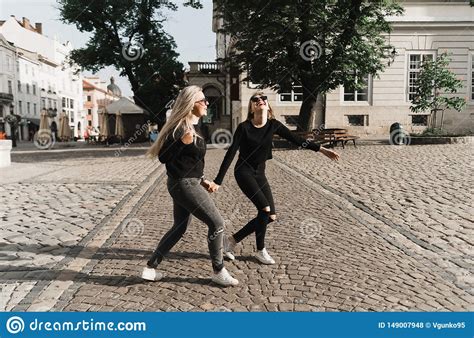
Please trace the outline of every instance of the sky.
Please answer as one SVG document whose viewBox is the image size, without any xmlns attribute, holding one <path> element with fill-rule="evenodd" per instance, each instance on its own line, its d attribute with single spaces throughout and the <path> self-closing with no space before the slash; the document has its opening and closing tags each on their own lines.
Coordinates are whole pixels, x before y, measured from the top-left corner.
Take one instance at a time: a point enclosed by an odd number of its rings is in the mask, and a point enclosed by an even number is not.
<svg viewBox="0 0 474 338">
<path fill-rule="evenodd" d="M 179 60 L 188 68 L 188 61 L 215 61 L 215 35 L 212 31 L 212 0 L 200 0 L 204 7 L 203 9 L 194 9 L 182 6 L 183 0 L 176 0 L 180 8 L 175 12 L 169 12 L 168 21 L 164 24 L 166 32 L 174 37 L 177 47 L 177 51 L 180 55 Z M 85 45 L 89 37 L 88 33 L 81 33 L 72 25 L 66 25 L 60 21 L 56 0 L 0 0 L 0 20 L 5 20 L 13 14 L 19 21 L 23 17 L 28 18 L 33 25 L 37 22 L 43 23 L 43 34 L 50 37 L 57 36 L 60 42 L 70 41 L 76 49 Z M 127 79 L 119 77 L 118 72 L 112 67 L 108 67 L 95 74 L 108 83 L 110 77 L 114 76 L 116 84 L 121 88 L 123 96 L 131 96 L 132 92 Z M 84 72 L 84 75 L 91 75 L 91 72 Z"/>
</svg>

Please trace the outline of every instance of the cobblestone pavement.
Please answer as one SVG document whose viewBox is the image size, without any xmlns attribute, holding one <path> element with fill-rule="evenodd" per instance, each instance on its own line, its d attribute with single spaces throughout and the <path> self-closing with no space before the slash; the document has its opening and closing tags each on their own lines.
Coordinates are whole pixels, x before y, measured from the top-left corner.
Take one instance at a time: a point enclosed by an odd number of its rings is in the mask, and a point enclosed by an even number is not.
<svg viewBox="0 0 474 338">
<path fill-rule="evenodd" d="M 206 242 L 207 226 L 194 219 L 186 234 L 160 266 L 167 276 L 160 282 L 143 282 L 138 276 L 149 255 L 172 222 L 171 200 L 166 190 L 163 167 L 140 156 L 122 156 L 118 158 L 73 159 L 35 164 L 41 175 L 17 182 L 10 182 L 1 186 L 0 205 L 8 204 L 8 212 L 2 210 L 1 258 L 2 307 L 7 310 L 121 311 L 419 311 L 473 310 L 472 145 L 402 147 L 378 146 L 338 149 L 343 159 L 338 163 L 330 162 L 320 154 L 297 150 L 274 151 L 274 160 L 269 162 L 267 172 L 275 198 L 278 220 L 269 226 L 266 246 L 276 261 L 275 266 L 262 266 L 253 256 L 255 245 L 253 235 L 238 245 L 235 262 L 226 262 L 226 267 L 240 280 L 240 285 L 232 288 L 216 287 L 210 280 L 211 269 Z M 227 232 L 235 231 L 256 214 L 253 205 L 241 194 L 230 170 L 223 186 L 213 197 L 226 222 Z M 209 150 L 206 160 L 206 175 L 213 178 L 224 155 L 224 150 Z M 32 164 L 26 163 L 21 175 L 26 176 Z"/>
<path fill-rule="evenodd" d="M 31 163 L 13 163 L 12 167 L 0 169 L 0 217 L 2 225 L 0 229 L 0 285 L 1 289 L 0 310 L 24 309 L 29 307 L 28 301 L 34 299 L 48 284 L 56 280 L 65 267 L 73 261 L 76 271 L 80 266 L 74 257 L 84 257 L 98 249 L 86 245 L 106 226 L 107 219 L 111 217 L 150 174 L 158 167 L 158 163 L 138 157 L 108 157 L 104 158 L 82 157 L 65 158 L 64 152 L 61 161 L 37 161 L 45 157 L 43 152 L 37 154 L 21 155 L 22 162 Z M 48 309 L 47 305 L 43 304 L 43 309 Z M 22 306 L 21 302 L 26 302 L 26 306 Z"/>
</svg>

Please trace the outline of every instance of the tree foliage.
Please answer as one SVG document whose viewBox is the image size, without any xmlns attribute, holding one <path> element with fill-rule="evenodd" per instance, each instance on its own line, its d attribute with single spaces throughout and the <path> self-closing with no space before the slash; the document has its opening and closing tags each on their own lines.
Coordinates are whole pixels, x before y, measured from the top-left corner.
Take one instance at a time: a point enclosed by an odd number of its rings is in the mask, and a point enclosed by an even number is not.
<svg viewBox="0 0 474 338">
<path fill-rule="evenodd" d="M 417 113 L 429 111 L 431 115 L 432 128 L 436 128 L 436 115 L 438 111 L 444 112 L 447 109 L 454 109 L 459 112 L 465 107 L 466 103 L 464 98 L 453 96 L 459 89 L 463 88 L 463 82 L 448 68 L 451 60 L 447 53 L 443 53 L 437 56 L 435 60 L 427 60 L 422 65 L 415 84 L 417 87 L 415 95 L 412 101 L 411 111 Z M 441 123 L 442 128 L 444 114 L 442 114 Z"/>
<path fill-rule="evenodd" d="M 237 66 L 242 71 L 247 71 L 248 79 L 264 88 L 269 87 L 280 92 L 288 90 L 293 85 L 303 85 L 303 101 L 300 112 L 299 129 L 311 128 L 311 117 L 318 94 L 327 92 L 345 84 L 356 88 L 360 85 L 356 79 L 357 74 L 376 74 L 384 70 L 387 58 L 394 57 L 391 53 L 393 48 L 383 35 L 391 30 L 387 16 L 400 15 L 403 11 L 401 6 L 394 1 L 327 0 L 216 0 L 218 13 L 223 20 L 222 32 L 231 35 L 234 47 L 226 56 L 226 63 L 230 66 Z"/>
<path fill-rule="evenodd" d="M 173 38 L 163 30 L 163 23 L 166 19 L 165 12 L 178 10 L 176 2 L 165 0 L 58 0 L 59 9 L 61 14 L 61 20 L 66 23 L 75 25 L 79 31 L 90 33 L 90 38 L 85 46 L 74 50 L 70 56 L 73 61 L 85 69 L 95 72 L 106 66 L 112 66 L 119 70 L 121 75 L 127 77 L 131 85 L 136 103 L 153 114 L 154 120 L 163 123 L 166 103 L 173 98 L 184 84 L 183 77 L 183 66 L 177 59 L 176 45 Z M 195 8 L 202 8 L 201 3 L 191 0 L 184 4 Z"/>
</svg>

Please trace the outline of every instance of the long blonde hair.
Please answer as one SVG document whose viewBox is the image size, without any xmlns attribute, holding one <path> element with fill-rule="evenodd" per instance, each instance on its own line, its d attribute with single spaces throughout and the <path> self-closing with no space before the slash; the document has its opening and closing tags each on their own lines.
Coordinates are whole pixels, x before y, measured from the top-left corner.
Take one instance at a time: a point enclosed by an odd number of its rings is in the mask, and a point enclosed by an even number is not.
<svg viewBox="0 0 474 338">
<path fill-rule="evenodd" d="M 248 105 L 248 111 L 247 120 L 251 120 L 253 118 L 254 114 L 252 111 L 252 103 L 251 98 L 258 95 L 259 96 L 265 95 L 263 91 L 257 91 L 250 97 Z M 268 119 L 273 119 L 274 117 L 273 109 L 272 109 L 270 104 L 268 101 L 268 108 L 269 106 L 268 113 Z"/>
<path fill-rule="evenodd" d="M 198 86 L 192 85 L 184 88 L 180 91 L 172 108 L 171 114 L 162 129 L 157 139 L 147 152 L 146 156 L 150 158 L 156 158 L 158 155 L 167 137 L 172 133 L 174 138 L 177 131 L 188 130 L 194 130 L 194 127 L 192 123 L 192 112 L 198 93 L 202 91 L 202 88 Z"/>
</svg>

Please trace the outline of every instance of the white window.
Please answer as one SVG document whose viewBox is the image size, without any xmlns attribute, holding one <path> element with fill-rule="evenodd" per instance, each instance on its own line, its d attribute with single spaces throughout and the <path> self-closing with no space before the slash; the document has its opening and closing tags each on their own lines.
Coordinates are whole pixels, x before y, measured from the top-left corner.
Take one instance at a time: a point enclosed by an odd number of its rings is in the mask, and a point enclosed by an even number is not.
<svg viewBox="0 0 474 338">
<path fill-rule="evenodd" d="M 411 121 L 413 126 L 428 126 L 428 115 L 424 114 L 417 114 L 415 115 L 411 115 Z"/>
<path fill-rule="evenodd" d="M 369 119 L 368 115 L 346 115 L 346 125 L 349 126 L 368 126 L 369 124 Z"/>
<path fill-rule="evenodd" d="M 31 111 L 30 113 L 30 102 L 27 102 L 27 115 L 30 115 Z"/>
<path fill-rule="evenodd" d="M 282 102 L 301 102 L 303 99 L 303 95 L 302 86 L 299 86 L 293 85 L 291 91 L 279 94 L 279 101 Z"/>
<path fill-rule="evenodd" d="M 35 117 L 37 114 L 37 105 L 35 102 L 33 106 L 33 110 Z"/>
<path fill-rule="evenodd" d="M 370 84 L 371 77 L 368 74 L 363 76 L 356 76 L 356 84 L 362 83 L 362 88 L 357 90 L 354 86 L 348 85 L 343 87 L 343 102 L 369 102 Z"/>
<path fill-rule="evenodd" d="M 410 101 L 414 99 L 416 94 L 417 87 L 416 82 L 418 78 L 418 75 L 424 62 L 434 60 L 434 52 L 414 52 L 408 54 L 408 69 L 407 74 L 408 72 L 407 86 L 408 84 L 407 93 L 407 100 Z"/>
</svg>

